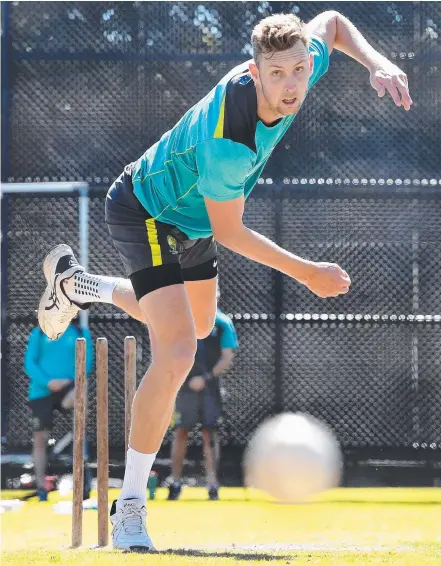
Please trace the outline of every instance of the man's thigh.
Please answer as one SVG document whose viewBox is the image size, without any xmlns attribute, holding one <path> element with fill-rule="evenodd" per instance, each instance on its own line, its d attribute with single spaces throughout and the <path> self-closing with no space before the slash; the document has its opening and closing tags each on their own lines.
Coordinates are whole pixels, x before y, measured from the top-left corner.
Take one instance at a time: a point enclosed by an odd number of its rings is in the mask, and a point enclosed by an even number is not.
<svg viewBox="0 0 441 566">
<path fill-rule="evenodd" d="M 107 226 L 114 245 L 119 252 L 126 270 L 127 275 L 130 279 L 138 301 L 146 294 L 167 286 L 183 283 L 182 273 L 177 250 L 170 245 L 169 239 L 176 228 L 170 225 L 157 221 L 145 210 L 134 195 L 131 174 L 131 166 L 127 166 L 122 174 L 115 182 L 110 189 L 106 199 L 105 214 Z"/>
<path fill-rule="evenodd" d="M 195 324 L 198 337 L 203 337 L 209 334 L 214 324 L 216 308 L 217 249 L 213 238 L 190 240 L 176 227 L 156 221 L 143 208 L 134 196 L 131 178 L 131 167 L 127 166 L 123 173 L 112 186 L 106 200 L 106 221 L 114 244 L 121 256 L 145 319 L 155 334 L 162 335 L 160 325 L 155 321 L 150 325 L 148 315 L 154 320 L 157 300 L 161 303 L 162 315 L 165 319 L 167 307 L 167 295 L 185 295 L 180 302 L 191 305 L 190 313 Z M 165 291 L 165 288 L 177 286 L 185 282 L 185 291 Z M 178 312 L 175 310 L 172 314 L 178 328 L 181 324 L 176 320 Z M 146 298 L 152 294 L 156 295 L 153 302 Z"/>
<path fill-rule="evenodd" d="M 182 269 L 183 277 L 190 303 L 196 328 L 198 338 L 204 338 L 210 333 L 214 325 L 217 303 L 216 295 L 217 289 L 217 247 L 216 243 L 212 237 L 193 241 L 184 242 L 184 251 L 180 256 L 180 262 Z"/>
<path fill-rule="evenodd" d="M 163 287 L 145 295 L 138 302 L 148 326 L 152 352 L 152 361 L 155 362 L 157 353 L 164 359 L 172 360 L 174 354 L 181 356 L 181 354 L 187 355 L 191 351 L 193 358 L 196 350 L 196 337 L 194 323 L 185 287 L 181 283 L 169 286 Z M 191 364 L 195 363 L 192 359 Z"/>
<path fill-rule="evenodd" d="M 195 325 L 196 333 L 198 339 L 204 339 L 210 334 L 214 326 L 215 322 L 217 306 L 216 292 L 217 288 L 217 277 L 213 279 L 198 281 L 184 281 Z"/>
</svg>

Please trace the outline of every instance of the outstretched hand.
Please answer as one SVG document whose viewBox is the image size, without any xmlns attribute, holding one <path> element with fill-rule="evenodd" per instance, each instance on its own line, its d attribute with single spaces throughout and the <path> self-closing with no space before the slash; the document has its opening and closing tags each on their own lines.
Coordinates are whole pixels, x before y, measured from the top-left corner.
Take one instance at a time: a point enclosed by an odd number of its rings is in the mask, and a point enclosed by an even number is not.
<svg viewBox="0 0 441 566">
<path fill-rule="evenodd" d="M 370 72 L 370 82 L 372 86 L 377 92 L 379 97 L 383 97 L 388 91 L 397 106 L 403 106 L 406 111 L 409 111 L 413 103 L 409 93 L 407 76 L 399 67 L 387 60 L 383 62 L 377 63 L 375 67 Z"/>
</svg>

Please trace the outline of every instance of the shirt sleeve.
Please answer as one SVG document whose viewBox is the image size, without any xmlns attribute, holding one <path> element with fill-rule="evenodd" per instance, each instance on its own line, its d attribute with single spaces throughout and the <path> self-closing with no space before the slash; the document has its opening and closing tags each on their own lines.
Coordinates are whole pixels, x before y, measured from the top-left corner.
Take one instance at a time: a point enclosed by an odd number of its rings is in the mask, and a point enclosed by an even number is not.
<svg viewBox="0 0 441 566">
<path fill-rule="evenodd" d="M 220 344 L 221 348 L 228 348 L 235 349 L 238 347 L 238 343 L 237 334 L 233 323 L 230 318 L 222 313 L 218 313 L 216 316 L 216 324 L 221 327 L 221 335 Z"/>
<path fill-rule="evenodd" d="M 36 328 L 30 334 L 27 345 L 24 358 L 24 370 L 27 376 L 34 382 L 44 387 L 46 387 L 51 379 L 52 378 L 39 368 L 39 354 L 40 330 Z"/>
<path fill-rule="evenodd" d="M 325 42 L 321 39 L 315 36 L 311 36 L 309 46 L 309 51 L 313 56 L 313 71 L 310 77 L 308 85 L 308 90 L 317 83 L 320 78 L 328 71 L 329 65 L 329 51 Z"/>
<path fill-rule="evenodd" d="M 256 156 L 249 148 L 242 144 L 223 138 L 214 138 L 200 143 L 196 147 L 196 159 L 199 177 L 197 187 L 200 194 L 216 201 L 226 201 L 235 199 L 243 195 L 245 181 L 253 167 Z"/>
</svg>

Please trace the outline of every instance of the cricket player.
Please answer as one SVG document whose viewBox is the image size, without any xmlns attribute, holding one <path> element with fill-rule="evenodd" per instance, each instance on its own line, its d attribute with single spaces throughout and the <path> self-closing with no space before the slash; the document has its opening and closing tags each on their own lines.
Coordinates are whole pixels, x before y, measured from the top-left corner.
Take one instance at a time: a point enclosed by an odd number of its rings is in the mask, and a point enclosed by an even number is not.
<svg viewBox="0 0 441 566">
<path fill-rule="evenodd" d="M 261 20 L 252 31 L 253 59 L 231 70 L 207 95 L 184 114 L 177 124 L 139 158 L 128 165 L 108 191 L 105 208 L 106 221 L 115 246 L 120 254 L 128 276 L 127 280 L 86 273 L 67 245 L 61 244 L 51 250 L 45 258 L 43 267 L 47 285 L 39 306 L 39 320 L 42 330 L 53 340 L 62 335 L 73 316 L 93 302 L 111 303 L 147 324 L 151 343 L 152 362 L 137 391 L 133 406 L 131 431 L 123 488 L 111 511 L 113 544 L 115 548 L 142 551 L 154 549 L 146 527 L 146 485 L 153 462 L 171 418 L 177 393 L 194 363 L 197 341 L 209 335 L 215 321 L 217 268 L 216 242 L 252 260 L 273 268 L 293 278 L 321 298 L 334 297 L 348 292 L 351 282 L 347 273 L 338 265 L 301 258 L 245 226 L 242 219 L 245 203 L 274 148 L 294 121 L 309 91 L 327 71 L 332 49 L 340 50 L 366 67 L 371 85 L 381 98 L 388 92 L 396 104 L 408 111 L 412 104 L 406 76 L 398 67 L 376 51 L 348 19 L 334 11 L 325 11 L 306 24 L 291 14 L 276 14 Z M 352 88 L 346 82 L 341 89 Z"/>
</svg>

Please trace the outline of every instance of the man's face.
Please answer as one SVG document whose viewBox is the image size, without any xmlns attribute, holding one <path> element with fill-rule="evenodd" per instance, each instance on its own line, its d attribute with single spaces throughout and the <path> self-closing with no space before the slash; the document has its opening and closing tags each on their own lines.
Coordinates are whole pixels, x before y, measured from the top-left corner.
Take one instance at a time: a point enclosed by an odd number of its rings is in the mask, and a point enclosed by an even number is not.
<svg viewBox="0 0 441 566">
<path fill-rule="evenodd" d="M 309 78 L 312 72 L 313 60 L 303 42 L 299 40 L 292 48 L 282 51 L 277 51 L 272 54 L 260 54 L 258 67 L 250 65 L 252 75 L 263 99 L 262 101 L 269 111 L 276 117 L 292 115 L 297 113 L 306 95 Z"/>
</svg>

